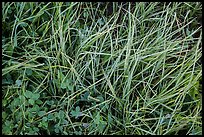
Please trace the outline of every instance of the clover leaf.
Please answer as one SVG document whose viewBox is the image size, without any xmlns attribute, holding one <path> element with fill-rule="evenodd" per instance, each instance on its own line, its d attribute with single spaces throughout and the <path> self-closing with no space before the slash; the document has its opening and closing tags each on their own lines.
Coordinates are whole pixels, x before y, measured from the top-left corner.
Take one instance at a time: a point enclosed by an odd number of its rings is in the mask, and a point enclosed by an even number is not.
<svg viewBox="0 0 204 137">
<path fill-rule="evenodd" d="M 26 91 L 24 94 L 26 98 L 32 98 L 33 93 L 31 91 L 27 90 Z"/>
<path fill-rule="evenodd" d="M 33 99 L 29 99 L 28 102 L 32 105 L 34 105 L 35 101 Z"/>
<path fill-rule="evenodd" d="M 20 80 L 16 80 L 16 84 L 19 88 L 22 84 L 22 81 Z"/>
<path fill-rule="evenodd" d="M 38 93 L 36 93 L 32 95 L 32 99 L 37 100 L 38 100 L 38 99 L 40 96 L 40 94 Z"/>
<path fill-rule="evenodd" d="M 73 91 L 73 87 L 72 82 L 70 79 L 67 79 L 63 81 L 60 86 L 63 90 L 64 89 L 68 88 L 68 90 Z"/>
<path fill-rule="evenodd" d="M 27 90 L 24 94 L 24 96 L 30 99 L 37 100 L 39 99 L 40 95 L 39 93 L 32 93 L 31 91 Z"/>
<path fill-rule="evenodd" d="M 74 118 L 76 119 L 81 116 L 82 116 L 82 112 L 80 112 L 80 107 L 78 106 L 74 109 L 76 110 L 73 110 L 70 112 L 72 117 L 76 117 Z"/>
</svg>

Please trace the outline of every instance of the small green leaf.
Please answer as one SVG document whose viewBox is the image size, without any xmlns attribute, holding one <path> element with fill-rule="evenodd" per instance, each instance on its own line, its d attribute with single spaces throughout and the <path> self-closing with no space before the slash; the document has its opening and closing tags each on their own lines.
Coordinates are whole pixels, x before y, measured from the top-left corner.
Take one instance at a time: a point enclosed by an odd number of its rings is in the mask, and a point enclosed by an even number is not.
<svg viewBox="0 0 204 137">
<path fill-rule="evenodd" d="M 35 117 L 34 113 L 28 113 L 28 118 L 30 121 L 33 120 L 34 115 Z"/>
<path fill-rule="evenodd" d="M 86 10 L 85 12 L 84 10 L 83 15 L 85 18 L 89 16 L 88 12 Z"/>
<path fill-rule="evenodd" d="M 38 126 L 38 127 L 42 127 L 43 125 L 41 121 Z"/>
<path fill-rule="evenodd" d="M 31 91 L 27 90 L 26 90 L 25 94 L 24 92 L 25 97 L 30 98 L 32 98 L 33 94 Z"/>
<path fill-rule="evenodd" d="M 109 124 L 112 123 L 113 120 L 110 114 L 108 114 L 108 122 Z"/>
<path fill-rule="evenodd" d="M 66 79 L 66 83 L 71 84 L 72 80 L 68 78 Z"/>
<path fill-rule="evenodd" d="M 34 112 L 38 112 L 40 109 L 40 108 L 36 103 L 32 108 L 31 110 Z"/>
<path fill-rule="evenodd" d="M 55 128 L 55 132 L 58 133 L 59 133 L 59 129 L 57 128 Z"/>
<path fill-rule="evenodd" d="M 83 101 L 87 101 L 88 100 L 89 92 L 85 92 L 84 95 L 81 95 L 81 100 Z"/>
<path fill-rule="evenodd" d="M 41 117 L 47 113 L 44 111 L 40 111 L 39 110 L 38 115 Z"/>
<path fill-rule="evenodd" d="M 3 121 L 7 116 L 7 113 L 6 112 L 2 112 L 2 117 Z"/>
<path fill-rule="evenodd" d="M 71 91 L 73 91 L 73 85 L 71 84 L 71 80 L 70 79 L 66 79 L 66 81 L 63 81 L 63 84 L 62 82 L 60 87 L 63 89 L 66 89 L 67 88 Z"/>
<path fill-rule="evenodd" d="M 47 121 L 47 117 L 43 117 L 42 119 L 43 121 Z"/>
<path fill-rule="evenodd" d="M 65 135 L 67 135 L 69 134 L 65 131 L 63 131 L 64 136 Z"/>
<path fill-rule="evenodd" d="M 74 89 L 72 82 L 72 80 L 68 78 L 67 80 L 66 78 L 66 82 L 68 86 L 68 89 L 71 91 L 73 91 L 73 87 Z"/>
<path fill-rule="evenodd" d="M 26 102 L 26 100 L 24 96 L 22 95 L 20 95 L 19 98 L 21 103 L 24 104 L 22 103 Z"/>
<path fill-rule="evenodd" d="M 46 128 L 48 127 L 48 123 L 47 122 L 43 122 L 43 127 Z"/>
<path fill-rule="evenodd" d="M 64 119 L 64 113 L 61 109 L 58 114 L 59 119 Z"/>
<path fill-rule="evenodd" d="M 12 122 L 13 121 L 9 121 L 7 119 L 2 127 L 4 128 L 2 128 L 3 134 L 7 134 L 11 135 L 12 134 L 11 130 L 12 131 L 14 126 Z"/>
<path fill-rule="evenodd" d="M 33 99 L 29 99 L 28 102 L 32 105 L 34 105 L 35 101 Z"/>
<path fill-rule="evenodd" d="M 76 112 L 80 112 L 80 107 L 78 105 L 76 108 Z"/>
<path fill-rule="evenodd" d="M 61 87 L 62 89 L 66 89 L 68 86 L 68 84 L 66 83 L 61 83 Z"/>
<path fill-rule="evenodd" d="M 39 132 L 39 129 L 37 127 L 33 127 L 33 131 L 35 132 Z"/>
<path fill-rule="evenodd" d="M 96 124 L 99 124 L 100 122 L 100 113 L 98 112 L 94 120 Z"/>
<path fill-rule="evenodd" d="M 104 23 L 104 22 L 102 18 L 101 17 L 98 21 L 98 22 L 100 26 L 105 24 Z"/>
<path fill-rule="evenodd" d="M 75 90 L 74 89 L 73 85 L 68 85 L 68 89 L 71 91 Z"/>
<path fill-rule="evenodd" d="M 32 71 L 31 69 L 26 69 L 26 72 L 27 76 L 31 76 L 33 72 Z"/>
<path fill-rule="evenodd" d="M 102 96 L 98 96 L 97 99 L 99 99 L 102 103 L 104 100 L 104 98 Z"/>
<path fill-rule="evenodd" d="M 38 100 L 38 99 L 40 96 L 40 94 L 38 93 L 36 93 L 32 95 L 32 99 L 34 100 Z"/>
<path fill-rule="evenodd" d="M 72 117 L 79 118 L 77 117 L 82 116 L 82 113 L 80 111 L 80 107 L 78 105 L 75 109 L 75 111 L 73 110 L 70 112 Z"/>
<path fill-rule="evenodd" d="M 54 114 L 55 118 L 59 117 L 58 114 L 58 112 L 55 112 Z"/>
<path fill-rule="evenodd" d="M 42 101 L 38 99 L 37 101 L 36 99 L 36 103 L 40 105 L 44 103 Z"/>
<path fill-rule="evenodd" d="M 5 107 L 7 104 L 7 100 L 2 100 L 2 105 Z"/>
<path fill-rule="evenodd" d="M 15 98 L 14 101 L 14 105 L 16 106 L 21 105 L 20 99 L 19 98 Z"/>
<path fill-rule="evenodd" d="M 20 80 L 16 80 L 16 84 L 19 88 L 22 84 L 22 81 Z"/>
<path fill-rule="evenodd" d="M 48 115 L 48 120 L 54 120 L 55 118 L 53 114 L 51 113 L 49 114 Z"/>
<path fill-rule="evenodd" d="M 13 81 L 10 74 L 8 74 L 10 73 L 6 74 L 6 79 L 4 79 L 2 80 L 2 84 L 13 84 Z M 9 62 L 11 61 L 10 59 Z"/>
<path fill-rule="evenodd" d="M 52 99 L 51 101 L 47 101 L 47 104 L 51 106 L 55 103 L 54 102 Z"/>
<path fill-rule="evenodd" d="M 103 63 L 105 63 L 109 60 L 110 56 L 108 55 L 104 55 L 104 57 L 102 59 Z"/>
<path fill-rule="evenodd" d="M 68 125 L 68 121 L 67 120 L 63 120 L 62 123 L 62 124 L 67 125 Z"/>
</svg>

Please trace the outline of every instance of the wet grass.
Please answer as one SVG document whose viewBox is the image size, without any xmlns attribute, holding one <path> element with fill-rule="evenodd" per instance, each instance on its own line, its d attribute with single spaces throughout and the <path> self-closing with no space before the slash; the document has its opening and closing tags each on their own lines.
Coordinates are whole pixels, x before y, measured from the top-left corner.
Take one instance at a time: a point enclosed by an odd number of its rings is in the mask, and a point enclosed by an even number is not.
<svg viewBox="0 0 204 137">
<path fill-rule="evenodd" d="M 187 3 L 147 3 L 143 2 L 137 3 L 103 3 L 57 2 L 42 3 L 2 2 L 2 9 L 2 129 L 2 134 L 73 134 L 78 135 L 107 134 L 126 135 L 130 134 L 143 135 L 161 135 L 202 134 L 202 112 L 202 95 L 201 91 L 202 71 L 201 57 L 202 53 L 202 4 L 197 2 Z"/>
</svg>

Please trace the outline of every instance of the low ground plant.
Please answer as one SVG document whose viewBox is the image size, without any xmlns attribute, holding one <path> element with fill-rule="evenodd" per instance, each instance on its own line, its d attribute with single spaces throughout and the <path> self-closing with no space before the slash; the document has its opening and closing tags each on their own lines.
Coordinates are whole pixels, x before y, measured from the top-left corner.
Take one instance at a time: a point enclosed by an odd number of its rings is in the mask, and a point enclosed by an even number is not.
<svg viewBox="0 0 204 137">
<path fill-rule="evenodd" d="M 100 134 L 123 135 L 197 135 L 202 134 L 202 84 L 202 66 L 201 62 L 202 50 L 202 4 L 198 2 L 175 2 L 171 3 L 149 2 L 126 3 L 120 2 L 94 2 L 90 3 L 86 2 L 2 2 L 2 133 L 16 135 L 96 135 Z"/>
</svg>

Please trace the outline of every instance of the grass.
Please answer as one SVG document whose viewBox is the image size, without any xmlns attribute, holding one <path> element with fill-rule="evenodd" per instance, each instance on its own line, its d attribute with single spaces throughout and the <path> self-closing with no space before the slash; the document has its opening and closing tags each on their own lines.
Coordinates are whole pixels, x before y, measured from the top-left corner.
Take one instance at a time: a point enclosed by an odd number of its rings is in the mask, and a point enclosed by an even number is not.
<svg viewBox="0 0 204 137">
<path fill-rule="evenodd" d="M 202 6 L 200 2 L 182 3 L 150 3 L 109 3 L 53 2 L 46 3 L 22 2 L 2 2 L 2 133 L 19 135 L 32 134 L 93 135 L 99 134 L 124 135 L 134 134 L 139 135 L 202 135 L 202 88 L 201 84 L 202 78 L 202 67 L 201 63 L 202 49 Z"/>
</svg>

